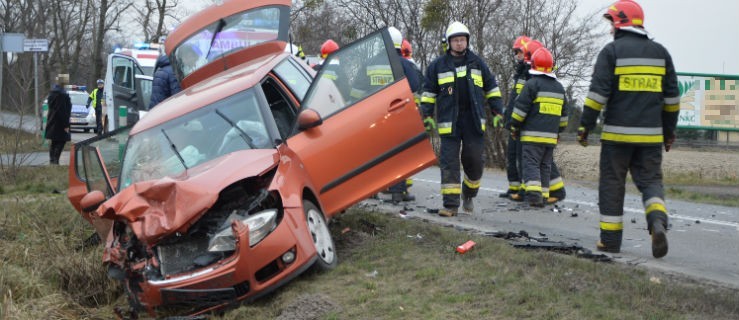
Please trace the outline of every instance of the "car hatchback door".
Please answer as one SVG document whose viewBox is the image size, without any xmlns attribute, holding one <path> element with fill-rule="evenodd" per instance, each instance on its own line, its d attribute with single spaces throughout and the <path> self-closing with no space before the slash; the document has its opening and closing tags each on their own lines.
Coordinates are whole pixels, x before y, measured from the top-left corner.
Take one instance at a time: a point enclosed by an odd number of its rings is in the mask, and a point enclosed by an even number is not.
<svg viewBox="0 0 739 320">
<path fill-rule="evenodd" d="M 417 105 L 403 71 L 399 55 L 395 50 L 387 30 L 383 29 L 344 47 L 327 58 L 306 95 L 299 118 L 300 132 L 287 140 L 287 144 L 300 158 L 317 191 L 325 213 L 330 216 L 375 193 L 435 163 L 436 159 L 423 125 Z"/>
</svg>

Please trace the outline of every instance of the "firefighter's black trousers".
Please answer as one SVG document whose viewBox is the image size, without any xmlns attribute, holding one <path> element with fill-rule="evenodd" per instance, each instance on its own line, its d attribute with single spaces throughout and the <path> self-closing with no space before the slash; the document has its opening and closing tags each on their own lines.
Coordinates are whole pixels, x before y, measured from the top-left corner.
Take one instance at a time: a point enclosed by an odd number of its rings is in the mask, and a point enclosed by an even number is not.
<svg viewBox="0 0 739 320">
<path fill-rule="evenodd" d="M 523 179 L 525 186 L 527 200 L 536 199 L 541 202 L 542 197 L 548 197 L 550 176 L 554 145 L 522 143 L 522 157 Z"/>
<path fill-rule="evenodd" d="M 620 247 L 623 233 L 623 212 L 626 176 L 630 171 L 633 181 L 642 195 L 648 226 L 657 220 L 667 227 L 667 213 L 664 203 L 664 192 L 662 182 L 662 172 L 661 168 L 662 156 L 661 146 L 637 146 L 621 144 L 608 144 L 604 143 L 601 148 L 600 165 L 599 198 L 599 208 L 601 216 L 601 242 L 610 247 Z"/>
<path fill-rule="evenodd" d="M 507 177 L 509 184 L 507 193 L 518 193 L 523 195 L 525 190 L 521 184 L 523 180 L 522 165 L 521 167 L 522 158 L 521 160 L 522 153 L 520 140 L 513 140 L 509 135 L 507 150 Z M 561 174 L 553 158 L 552 160 L 549 181 L 549 197 L 555 197 L 561 200 L 565 198 L 566 192 Z"/>
<path fill-rule="evenodd" d="M 460 193 L 466 197 L 475 197 L 478 192 L 483 171 L 484 161 L 483 155 L 484 145 L 484 134 L 479 132 L 480 123 L 476 121 L 471 113 L 460 111 L 455 128 L 451 134 L 441 136 L 439 163 L 441 171 L 441 191 L 443 198 L 443 207 L 448 208 L 458 208 L 460 204 Z M 464 181 L 460 184 L 460 150 L 461 152 L 461 164 L 464 171 Z"/>
<path fill-rule="evenodd" d="M 522 179 L 521 160 L 521 145 L 520 141 L 512 139 L 512 135 L 509 135 L 507 150 L 507 158 L 506 169 L 509 185 L 507 193 L 511 194 L 515 193 L 519 193 L 522 191 L 521 186 Z"/>
</svg>

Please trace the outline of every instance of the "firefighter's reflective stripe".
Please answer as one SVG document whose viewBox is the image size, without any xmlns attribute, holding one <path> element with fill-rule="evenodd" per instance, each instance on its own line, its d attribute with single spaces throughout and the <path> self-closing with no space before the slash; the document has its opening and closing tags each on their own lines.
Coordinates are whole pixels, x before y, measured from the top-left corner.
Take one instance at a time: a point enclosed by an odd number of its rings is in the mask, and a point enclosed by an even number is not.
<svg viewBox="0 0 739 320">
<path fill-rule="evenodd" d="M 679 96 L 677 97 L 665 97 L 664 100 L 664 104 L 663 111 L 668 112 L 679 112 L 680 108 L 680 98 Z"/>
<path fill-rule="evenodd" d="M 518 108 L 514 108 L 513 111 L 512 115 L 511 115 L 513 119 L 517 120 L 515 121 L 523 122 L 527 115 L 527 113 Z"/>
<path fill-rule="evenodd" d="M 666 214 L 667 212 L 664 201 L 661 199 L 657 197 L 652 197 L 644 202 L 645 212 L 647 214 L 651 213 L 656 211 L 661 212 Z"/>
<path fill-rule="evenodd" d="M 502 97 L 499 87 L 494 87 L 494 88 L 490 90 L 485 93 L 485 98 L 488 99 L 496 97 L 498 98 Z"/>
<path fill-rule="evenodd" d="M 557 144 L 557 138 L 558 134 L 554 133 L 537 131 L 522 131 L 521 134 L 521 139 L 520 137 L 521 142 L 529 142 L 551 144 Z"/>
<path fill-rule="evenodd" d="M 445 122 L 441 123 L 438 123 L 437 125 L 439 134 L 451 134 L 452 130 L 452 123 L 450 122 Z"/>
<path fill-rule="evenodd" d="M 481 70 L 477 69 L 470 69 L 471 77 L 475 85 L 481 88 L 483 87 L 483 81 L 482 74 Z M 487 99 L 487 95 L 486 93 L 486 97 Z"/>
<path fill-rule="evenodd" d="M 526 82 L 526 80 L 522 79 L 518 79 L 515 85 L 516 96 L 517 95 L 519 95 L 523 88 Z"/>
<path fill-rule="evenodd" d="M 614 74 L 619 76 L 619 91 L 644 92 L 662 92 L 662 78 L 666 73 L 666 61 L 662 59 L 630 58 L 625 59 L 617 59 Z"/>
<path fill-rule="evenodd" d="M 338 79 L 338 76 L 336 72 L 332 70 L 327 70 L 323 73 L 322 77 L 325 78 L 335 81 Z"/>
<path fill-rule="evenodd" d="M 525 184 L 525 191 L 528 192 L 537 192 L 541 193 L 542 191 L 541 181 L 526 181 Z"/>
<path fill-rule="evenodd" d="M 455 81 L 454 74 L 453 72 L 442 72 L 444 73 L 439 73 L 437 76 L 439 85 L 443 85 L 448 83 L 452 83 Z"/>
<path fill-rule="evenodd" d="M 436 102 L 436 94 L 432 92 L 423 92 L 421 97 L 421 101 L 422 103 L 426 103 L 435 104 Z"/>
<path fill-rule="evenodd" d="M 591 91 L 590 91 L 587 96 L 585 100 L 585 106 L 592 109 L 596 111 L 601 111 L 603 107 L 606 103 L 608 99 L 605 97 L 595 92 Z"/>
<path fill-rule="evenodd" d="M 550 185 L 549 190 L 552 191 L 556 191 L 561 189 L 564 188 L 564 183 L 562 178 L 561 177 L 557 177 L 557 178 L 550 180 Z"/>
<path fill-rule="evenodd" d="M 466 186 L 471 189 L 479 189 L 481 184 L 481 180 L 473 180 L 469 179 L 465 174 L 463 181 Z"/>
<path fill-rule="evenodd" d="M 560 122 L 559 127 L 562 128 L 563 128 L 567 127 L 568 123 L 569 120 L 567 116 L 564 116 L 560 117 Z"/>
<path fill-rule="evenodd" d="M 392 70 L 390 65 L 371 65 L 366 67 L 367 76 L 369 77 L 371 86 L 384 86 L 394 81 Z"/>
<path fill-rule="evenodd" d="M 467 70 L 466 65 L 464 65 L 455 68 L 457 78 L 462 78 L 466 77 L 467 73 Z"/>
<path fill-rule="evenodd" d="M 350 96 L 354 98 L 359 99 L 365 97 L 366 93 L 366 91 L 365 90 L 361 90 L 356 88 L 352 88 L 350 92 Z"/>
<path fill-rule="evenodd" d="M 514 191 L 518 191 L 522 189 L 522 186 L 520 182 L 516 181 L 511 181 L 513 182 L 509 182 L 509 190 Z"/>
<path fill-rule="evenodd" d="M 616 216 L 600 215 L 600 229 L 610 231 L 623 231 L 623 216 Z"/>
<path fill-rule="evenodd" d="M 486 130 L 486 119 L 482 118 L 480 119 L 481 123 L 481 128 L 483 132 Z"/>
<path fill-rule="evenodd" d="M 442 195 L 457 195 L 461 194 L 461 185 L 459 184 L 442 184 L 441 187 L 441 191 Z"/>
<path fill-rule="evenodd" d="M 542 196 L 545 198 L 549 198 L 549 188 L 542 187 Z"/>
<path fill-rule="evenodd" d="M 663 143 L 663 133 L 661 127 L 630 127 L 609 125 L 607 123 L 603 128 L 601 139 L 605 141 L 636 143 Z"/>
<path fill-rule="evenodd" d="M 534 103 L 539 103 L 539 113 L 557 116 L 561 116 L 564 102 L 564 95 L 560 93 L 548 92 L 542 91 L 537 93 L 537 97 L 534 101 Z"/>
</svg>

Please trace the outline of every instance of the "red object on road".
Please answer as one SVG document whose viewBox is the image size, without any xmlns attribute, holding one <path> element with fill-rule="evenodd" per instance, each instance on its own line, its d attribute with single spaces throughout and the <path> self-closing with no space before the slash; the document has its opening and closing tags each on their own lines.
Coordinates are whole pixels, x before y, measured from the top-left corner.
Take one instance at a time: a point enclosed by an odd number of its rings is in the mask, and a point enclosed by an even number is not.
<svg viewBox="0 0 739 320">
<path fill-rule="evenodd" d="M 474 241 L 470 240 L 457 247 L 456 251 L 460 253 L 460 254 L 464 254 L 465 253 L 472 249 L 476 244 Z"/>
</svg>

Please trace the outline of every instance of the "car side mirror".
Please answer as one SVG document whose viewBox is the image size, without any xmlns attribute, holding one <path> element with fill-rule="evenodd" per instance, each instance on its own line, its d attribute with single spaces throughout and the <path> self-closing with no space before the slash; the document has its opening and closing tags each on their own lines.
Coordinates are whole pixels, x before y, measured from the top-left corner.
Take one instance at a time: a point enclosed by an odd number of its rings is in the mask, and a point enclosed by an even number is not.
<svg viewBox="0 0 739 320">
<path fill-rule="evenodd" d="M 80 201 L 81 207 L 84 212 L 89 213 L 94 211 L 106 200 L 105 196 L 103 192 L 98 190 L 94 190 L 85 195 Z"/>
<path fill-rule="evenodd" d="M 322 124 L 322 119 L 318 112 L 312 109 L 307 109 L 300 112 L 298 116 L 298 127 L 301 131 L 309 129 L 318 126 Z"/>
</svg>

